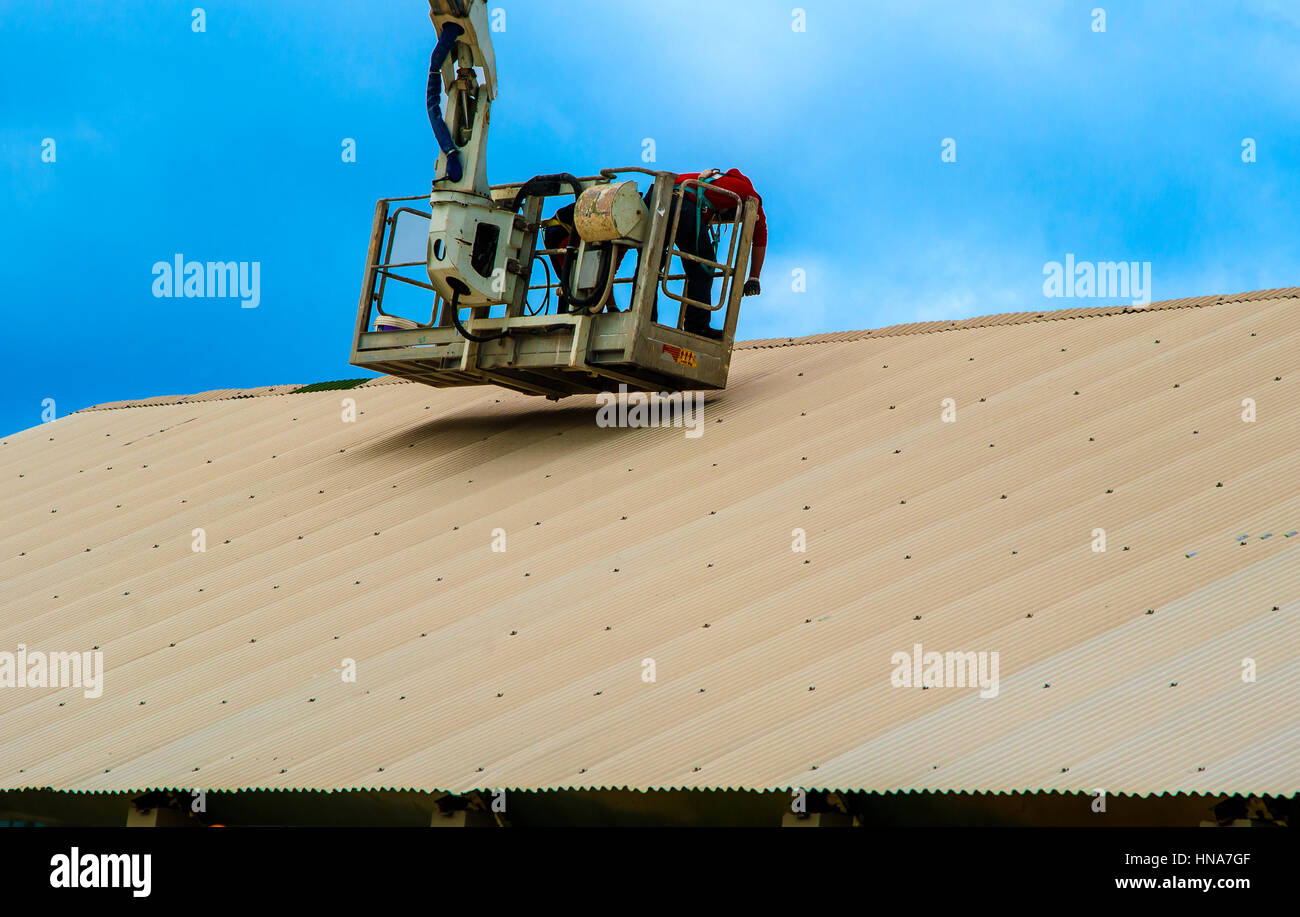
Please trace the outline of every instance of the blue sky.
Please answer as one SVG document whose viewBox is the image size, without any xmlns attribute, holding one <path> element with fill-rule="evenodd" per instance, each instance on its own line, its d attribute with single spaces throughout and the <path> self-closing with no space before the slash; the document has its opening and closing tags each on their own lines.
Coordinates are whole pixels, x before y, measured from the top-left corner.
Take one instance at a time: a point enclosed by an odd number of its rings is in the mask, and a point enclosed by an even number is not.
<svg viewBox="0 0 1300 917">
<path fill-rule="evenodd" d="M 590 175 L 602 167 L 639 164 L 644 138 L 654 138 L 659 169 L 742 168 L 763 194 L 772 231 L 762 297 L 744 301 L 739 337 L 793 335 L 1007 311 L 1099 304 L 1044 297 L 1043 264 L 1064 259 L 1150 262 L 1154 300 L 1300 284 L 1300 120 L 1300 4 L 1292 0 L 936 2 L 804 0 L 806 31 L 796 31 L 789 0 L 501 0 L 506 29 L 494 35 L 501 84 L 489 146 L 489 179 L 503 183 L 557 170 Z M 345 2 L 254 0 L 203 3 L 206 32 L 193 32 L 190 2 L 0 0 L 0 290 L 4 322 L 0 432 L 39 424 L 43 399 L 53 398 L 59 416 L 94 402 L 223 388 L 356 377 L 347 360 L 374 200 L 427 191 L 437 149 L 422 104 L 427 62 L 434 38 L 423 0 Z M 244 310 L 235 299 L 159 299 L 152 296 L 152 266 L 181 252 L 187 259 L 261 262 L 261 304 Z M 341 158 L 344 137 L 356 140 L 356 163 Z M 956 162 L 940 160 L 945 137 L 956 142 Z M 1242 162 L 1243 139 L 1254 139 L 1257 162 Z M 806 273 L 806 292 L 791 290 L 794 270 Z M 1106 9 L 1105 32 L 1092 28 L 1097 6 Z M 54 140 L 55 162 L 42 161 L 45 138 Z"/>
</svg>

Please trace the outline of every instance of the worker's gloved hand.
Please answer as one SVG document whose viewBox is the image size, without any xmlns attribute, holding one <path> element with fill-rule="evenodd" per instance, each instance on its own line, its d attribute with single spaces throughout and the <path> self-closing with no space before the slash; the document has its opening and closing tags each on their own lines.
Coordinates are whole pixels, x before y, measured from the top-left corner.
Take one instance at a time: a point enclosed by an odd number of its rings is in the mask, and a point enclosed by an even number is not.
<svg viewBox="0 0 1300 917">
<path fill-rule="evenodd" d="M 760 281 L 756 278 L 751 278 L 746 281 L 743 290 L 743 295 L 748 296 L 759 295 L 761 291 Z"/>
</svg>

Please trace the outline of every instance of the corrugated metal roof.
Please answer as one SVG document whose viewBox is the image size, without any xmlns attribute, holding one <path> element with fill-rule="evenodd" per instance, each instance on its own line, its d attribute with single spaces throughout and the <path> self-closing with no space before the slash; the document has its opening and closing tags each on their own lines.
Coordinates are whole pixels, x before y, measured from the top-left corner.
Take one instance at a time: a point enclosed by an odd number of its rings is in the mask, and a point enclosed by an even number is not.
<svg viewBox="0 0 1300 917">
<path fill-rule="evenodd" d="M 95 700 L 79 689 L 0 689 L 0 786 L 103 791 L 188 786 L 215 788 L 784 787 L 920 790 L 1296 793 L 1300 740 L 1300 487 L 1300 333 L 1293 290 L 1204 300 L 1208 308 L 1152 308 L 1088 320 L 1044 319 L 790 347 L 755 342 L 735 354 L 728 390 L 708 396 L 700 438 L 679 429 L 598 428 L 591 398 L 551 404 L 493 388 L 437 389 L 408 384 L 80 413 L 5 439 L 0 447 L 0 651 L 103 651 L 106 690 Z M 968 688 L 893 688 L 894 653 L 998 652 L 1001 682 L 995 698 Z M 341 398 L 357 400 L 357 422 L 341 420 Z M 1255 399 L 1257 421 L 1242 422 L 1244 398 Z M 341 680 L 345 659 L 356 660 L 356 683 Z M 1090 550 L 1097 528 L 1106 529 L 1107 551 Z M 807 534 L 806 553 L 791 550 L 796 528 Z M 206 552 L 192 551 L 195 528 L 205 529 Z M 945 398 L 956 404 L 956 422 L 941 420 Z"/>
<path fill-rule="evenodd" d="M 142 407 L 166 404 L 180 404 L 204 401 L 227 400 L 239 398 L 257 397 L 290 393 L 302 386 L 292 384 L 255 387 L 245 389 L 233 389 L 217 390 L 187 395 L 157 396 L 149 399 L 116 401 L 86 407 L 81 411 L 113 410 L 130 407 Z"/>
</svg>

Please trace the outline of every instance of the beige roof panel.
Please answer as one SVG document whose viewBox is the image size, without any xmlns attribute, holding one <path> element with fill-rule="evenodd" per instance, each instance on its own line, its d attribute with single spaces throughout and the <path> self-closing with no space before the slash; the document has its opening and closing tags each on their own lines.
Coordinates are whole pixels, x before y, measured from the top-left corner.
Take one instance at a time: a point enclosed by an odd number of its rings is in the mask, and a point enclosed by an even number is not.
<svg viewBox="0 0 1300 917">
<path fill-rule="evenodd" d="M 1293 287 L 1272 298 L 1232 297 L 1207 307 L 1143 310 L 1070 320 L 984 317 L 982 326 L 788 346 L 754 341 L 735 353 L 728 390 L 707 396 L 699 438 L 678 429 L 599 428 L 593 398 L 548 403 L 493 388 L 437 389 L 409 384 L 84 412 L 2 439 L 0 462 L 0 651 L 102 651 L 106 671 L 101 698 L 74 687 L 0 689 L 0 786 L 100 791 L 199 786 L 210 788 L 786 787 L 918 790 L 1296 793 L 1300 756 L 1300 328 Z M 894 655 L 923 651 L 999 653 L 998 695 L 961 687 L 893 687 Z M 356 423 L 341 419 L 341 398 L 357 400 Z"/>
</svg>

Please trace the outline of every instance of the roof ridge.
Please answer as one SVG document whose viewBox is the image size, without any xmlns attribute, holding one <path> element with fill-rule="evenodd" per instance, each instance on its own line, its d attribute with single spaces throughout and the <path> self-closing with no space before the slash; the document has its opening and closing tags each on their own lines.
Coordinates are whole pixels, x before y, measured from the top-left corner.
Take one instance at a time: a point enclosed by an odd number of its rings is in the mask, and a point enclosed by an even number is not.
<svg viewBox="0 0 1300 917">
<path fill-rule="evenodd" d="M 827 332 L 799 337 L 786 337 L 737 341 L 733 350 L 766 349 L 824 343 L 848 342 L 879 338 L 953 331 L 996 326 L 1146 312 L 1157 310 L 1200 307 L 1237 302 L 1248 302 L 1300 297 L 1300 287 L 1287 287 L 1228 294 L 1164 300 L 1143 305 L 1120 305 L 991 314 L 964 319 L 904 323 L 873 329 Z M 290 394 L 305 386 L 284 384 L 243 389 L 221 389 L 187 395 L 160 396 L 90 405 L 72 413 L 259 397 Z M 405 380 L 381 375 L 356 387 L 394 384 L 415 384 Z"/>
<path fill-rule="evenodd" d="M 734 349 L 757 349 L 821 343 L 853 341 L 866 339 L 932 333 L 994 326 L 1144 312 L 1178 308 L 1193 308 L 1235 302 L 1243 302 L 1289 298 L 1300 298 L 1300 287 L 1289 287 L 1228 294 L 1164 300 L 1142 305 L 1120 305 L 992 314 L 964 319 L 906 323 L 872 329 L 823 333 L 795 338 L 774 338 L 736 342 Z"/>
</svg>

